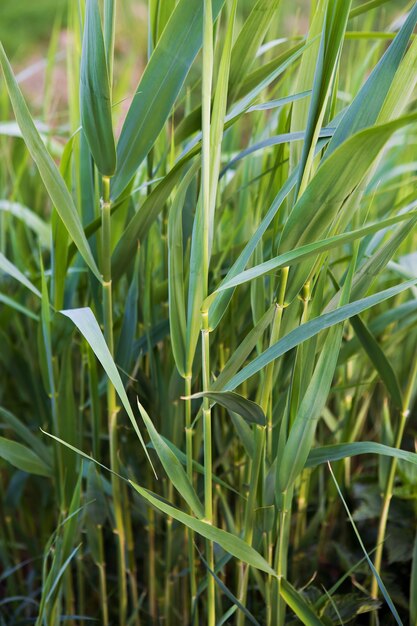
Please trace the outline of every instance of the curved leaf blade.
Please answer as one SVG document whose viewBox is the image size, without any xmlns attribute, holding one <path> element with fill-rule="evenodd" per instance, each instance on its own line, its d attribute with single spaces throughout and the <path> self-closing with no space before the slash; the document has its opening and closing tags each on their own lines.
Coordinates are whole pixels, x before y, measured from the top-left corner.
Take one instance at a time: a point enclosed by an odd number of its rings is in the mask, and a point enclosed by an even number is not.
<svg viewBox="0 0 417 626">
<path fill-rule="evenodd" d="M 104 176 L 112 176 L 116 168 L 116 151 L 112 127 L 111 98 L 108 72 L 100 14 L 97 0 L 87 0 L 81 60 L 80 83 L 80 107 L 82 124 L 93 158 L 100 173 Z"/>
</svg>

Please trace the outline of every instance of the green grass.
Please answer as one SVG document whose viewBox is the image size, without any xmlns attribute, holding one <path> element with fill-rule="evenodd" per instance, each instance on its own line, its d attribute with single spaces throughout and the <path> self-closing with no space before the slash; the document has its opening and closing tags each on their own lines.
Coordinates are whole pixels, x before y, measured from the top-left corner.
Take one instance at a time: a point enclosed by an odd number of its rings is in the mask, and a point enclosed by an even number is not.
<svg viewBox="0 0 417 626">
<path fill-rule="evenodd" d="M 417 458 L 415 451 L 417 371 L 416 159 L 417 3 L 325 0 L 289 5 L 273 0 L 151 0 L 147 15 L 140 3 L 90 0 L 70 4 L 66 18 L 71 37 L 66 64 L 67 96 L 56 111 L 52 78 L 58 27 L 41 4 L 42 31 L 33 20 L 34 46 L 42 45 L 43 31 L 52 35 L 46 58 L 46 93 L 37 115 L 21 94 L 14 55 L 31 53 L 31 40 L 18 33 L 13 46 L 5 36 L 0 51 L 0 159 L 0 367 L 0 625 L 85 626 L 93 619 L 104 626 L 258 624 L 263 625 L 417 624 L 416 584 Z M 29 7 L 5 4 L 7 19 L 30 20 Z"/>
</svg>

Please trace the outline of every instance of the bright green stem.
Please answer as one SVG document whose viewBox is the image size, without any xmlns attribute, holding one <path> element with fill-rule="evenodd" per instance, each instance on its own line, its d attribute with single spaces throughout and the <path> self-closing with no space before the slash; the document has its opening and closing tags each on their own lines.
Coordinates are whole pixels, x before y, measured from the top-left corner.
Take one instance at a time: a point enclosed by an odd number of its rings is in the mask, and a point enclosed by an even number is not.
<svg viewBox="0 0 417 626">
<path fill-rule="evenodd" d="M 275 363 L 273 362 L 267 365 L 260 403 L 267 417 L 267 459 L 272 462 L 272 437 L 273 423 L 272 410 L 269 410 L 272 393 L 272 387 Z M 285 299 L 285 294 L 289 271 L 289 267 L 284 267 L 281 273 L 281 283 L 271 333 L 270 342 L 270 346 L 278 341 L 280 332 Z"/>
<path fill-rule="evenodd" d="M 272 459 L 272 430 L 273 426 L 272 417 L 271 403 L 274 369 L 274 363 L 267 365 L 262 391 L 260 403 L 267 417 L 267 435 L 264 428 L 257 427 L 255 435 L 255 453 L 251 468 L 250 489 L 247 503 L 245 511 L 244 534 L 244 538 L 248 543 L 252 544 L 253 532 L 254 512 L 256 504 L 256 497 L 258 490 L 258 485 L 261 466 L 264 459 L 265 441 L 267 441 L 267 453 L 268 459 Z M 270 346 L 278 340 L 280 333 L 286 287 L 288 275 L 288 268 L 282 269 L 282 280 L 277 304 L 273 321 L 270 339 Z M 240 570 L 239 577 L 239 599 L 244 605 L 246 601 L 249 568 L 245 567 Z M 244 622 L 244 616 L 242 612 L 237 613 L 237 622 L 238 626 L 243 626 Z"/>
<path fill-rule="evenodd" d="M 185 424 L 186 446 L 186 469 L 189 480 L 193 484 L 193 435 L 191 419 L 191 397 L 192 375 L 185 376 Z M 198 624 L 198 614 L 197 607 L 195 606 L 197 594 L 197 583 L 195 562 L 194 537 L 194 532 L 190 529 L 186 528 L 186 537 L 188 549 L 188 555 L 190 574 L 191 608 L 191 614 L 194 615 L 194 624 Z"/>
<path fill-rule="evenodd" d="M 123 486 L 123 495 L 125 506 L 125 519 L 126 541 L 128 567 L 127 574 L 128 574 L 131 602 L 133 609 L 133 616 L 129 617 L 128 626 L 140 626 L 140 620 L 138 608 L 139 604 L 136 563 L 135 556 L 135 545 L 132 521 L 131 508 L 126 488 L 126 483 Z"/>
<path fill-rule="evenodd" d="M 204 484 L 205 506 L 205 520 L 210 523 L 213 523 L 213 499 L 212 476 L 212 436 L 211 413 L 210 400 L 204 397 L 203 406 L 204 452 Z M 206 391 L 210 389 L 210 364 L 209 345 L 208 314 L 206 310 L 202 316 L 203 327 L 202 332 L 202 359 L 203 381 L 203 390 Z M 207 579 L 207 626 L 215 626 L 215 580 L 208 572 Z M 212 571 L 214 570 L 214 552 L 212 542 L 207 541 L 207 561 L 209 566 Z"/>
<path fill-rule="evenodd" d="M 393 493 L 396 472 L 398 461 L 394 457 L 391 461 L 385 490 L 383 500 L 379 524 L 374 564 L 376 572 L 380 574 L 386 530 L 390 505 Z M 413 389 L 417 374 L 417 360 L 416 358 L 403 399 L 403 409 L 401 413 L 394 445 L 398 450 L 400 448 L 410 410 L 409 409 Z M 379 589 L 376 577 L 374 576 L 372 581 L 371 594 L 373 598 L 377 598 Z"/>
<path fill-rule="evenodd" d="M 112 470 L 111 478 L 116 531 L 118 539 L 118 582 L 119 604 L 119 626 L 126 626 L 127 608 L 126 557 L 125 551 L 126 541 L 123 512 L 122 488 L 120 479 L 115 475 L 119 473 L 119 463 L 117 453 L 118 446 L 117 423 L 118 408 L 116 398 L 116 392 L 109 378 L 107 382 L 107 402 L 108 426 L 110 445 L 110 466 Z M 109 177 L 103 177 L 102 220 L 102 263 L 103 285 L 103 312 L 105 337 L 110 353 L 114 355 L 113 326 L 112 303 L 111 258 L 111 218 L 110 181 Z"/>
<path fill-rule="evenodd" d="M 279 512 L 279 532 L 275 567 L 278 579 L 277 585 L 276 604 L 276 613 L 273 617 L 273 623 L 279 626 L 284 626 L 285 620 L 285 611 L 286 605 L 281 595 L 281 579 L 287 577 L 287 567 L 289 540 L 291 517 L 291 509 L 293 494 L 293 487 L 289 491 L 281 494 L 281 509 Z"/>
<path fill-rule="evenodd" d="M 202 265 L 203 297 L 206 297 L 208 290 L 208 282 L 210 251 L 210 208 L 211 152 L 210 148 L 211 130 L 211 106 L 213 71 L 213 33 L 212 0 L 204 0 L 203 42 L 202 103 L 202 164 L 201 187 L 203 221 L 202 244 Z M 205 518 L 207 522 L 213 523 L 212 463 L 212 436 L 211 411 L 209 399 L 205 397 L 203 405 L 204 461 L 204 484 Z M 202 364 L 203 390 L 208 391 L 210 387 L 210 361 L 208 311 L 202 311 Z M 215 580 L 207 571 L 207 626 L 215 626 Z M 214 571 L 214 555 L 213 544 L 207 540 L 206 546 L 208 567 Z"/>
</svg>

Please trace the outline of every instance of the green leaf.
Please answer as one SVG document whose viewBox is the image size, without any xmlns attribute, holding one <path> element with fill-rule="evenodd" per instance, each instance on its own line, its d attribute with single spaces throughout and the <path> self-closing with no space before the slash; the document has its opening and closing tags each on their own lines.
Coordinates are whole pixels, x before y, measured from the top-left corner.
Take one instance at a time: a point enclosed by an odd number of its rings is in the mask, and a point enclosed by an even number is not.
<svg viewBox="0 0 417 626">
<path fill-rule="evenodd" d="M 232 278 L 221 283 L 216 292 L 218 292 L 235 287 L 264 275 L 278 269 L 294 265 L 303 260 L 322 252 L 327 251 L 366 236 L 380 231 L 390 226 L 409 219 L 415 212 L 413 211 L 409 213 L 405 213 L 370 224 L 357 229 L 298 247 L 242 272 Z"/>
<path fill-rule="evenodd" d="M 216 379 L 212 384 L 212 391 L 218 391 L 223 389 L 228 381 L 235 375 L 251 353 L 255 348 L 258 342 L 262 337 L 266 330 L 272 322 L 275 312 L 275 305 L 271 305 L 255 326 L 248 332 L 243 340 L 237 347 Z"/>
<path fill-rule="evenodd" d="M 52 473 L 51 467 L 44 462 L 36 453 L 26 446 L 0 436 L 0 457 L 2 458 L 17 468 L 28 473 L 47 477 L 51 477 Z"/>
<path fill-rule="evenodd" d="M 0 302 L 10 307 L 32 319 L 38 322 L 40 317 L 27 308 L 21 305 L 15 300 L 1 293 L 0 294 Z"/>
<path fill-rule="evenodd" d="M 381 347 L 371 332 L 363 321 L 357 316 L 351 318 L 350 322 L 354 329 L 356 335 L 360 341 L 367 354 L 381 378 L 395 406 L 399 409 L 403 407 L 402 392 L 396 374 L 392 366 Z"/>
<path fill-rule="evenodd" d="M 104 337 L 91 309 L 87 307 L 83 308 L 63 310 L 59 312 L 69 318 L 79 330 L 91 347 L 113 385 L 126 411 L 132 425 L 141 443 L 149 462 L 152 464 L 144 442 L 131 407 L 119 373 L 107 345 Z"/>
<path fill-rule="evenodd" d="M 8 213 L 19 219 L 38 236 L 41 246 L 49 249 L 51 246 L 51 227 L 33 211 L 27 207 L 19 203 L 6 200 L 0 200 L 0 210 Z"/>
<path fill-rule="evenodd" d="M 392 0 L 370 0 L 366 2 L 351 10 L 349 17 L 352 18 L 356 17 L 373 9 L 381 6 L 386 3 Z"/>
<path fill-rule="evenodd" d="M 184 467 L 187 463 L 187 458 L 185 453 L 184 453 L 165 437 L 161 437 L 165 443 L 172 451 Z M 240 497 L 244 497 L 242 495 L 227 483 L 219 478 L 213 474 L 213 482 L 220 485 L 226 489 L 231 491 Z M 204 466 L 196 461 L 194 459 L 192 463 L 193 470 L 204 476 Z M 148 446 L 153 447 L 152 443 Z"/>
<path fill-rule="evenodd" d="M 141 415 L 146 427 L 157 455 L 167 474 L 170 481 L 187 503 L 195 515 L 200 519 L 204 517 L 204 509 L 188 477 L 181 464 L 174 453 L 157 431 L 152 422 L 147 412 L 138 400 L 138 405 Z"/>
<path fill-rule="evenodd" d="M 258 621 L 254 617 L 248 610 L 233 594 L 223 582 L 217 575 L 209 566 L 207 562 L 202 555 L 199 550 L 199 556 L 204 566 L 216 582 L 220 589 L 225 595 L 246 617 L 254 626 L 260 626 Z"/>
<path fill-rule="evenodd" d="M 326 154 L 326 158 L 351 135 L 364 128 L 372 126 L 376 121 L 392 83 L 397 69 L 406 50 L 409 39 L 417 22 L 417 3 L 412 9 L 397 35 L 352 102 L 337 129 L 330 143 Z"/>
<path fill-rule="evenodd" d="M 378 585 L 398 625 L 403 626 L 402 622 L 385 586 L 373 564 L 369 556 L 363 543 L 358 530 L 352 517 L 348 507 L 329 463 L 329 469 L 337 490 L 347 513 L 353 529 L 372 572 L 376 579 L 377 579 Z"/>
<path fill-rule="evenodd" d="M 206 397 L 221 405 L 229 411 L 236 413 L 245 419 L 246 422 L 262 426 L 266 426 L 266 417 L 261 407 L 256 403 L 234 392 L 214 391 L 207 391 L 194 394 L 190 397 L 193 399 L 202 398 Z"/>
<path fill-rule="evenodd" d="M 30 448 L 39 457 L 44 461 L 46 465 L 51 465 L 52 458 L 50 449 L 45 446 L 35 434 L 18 418 L 4 408 L 0 406 L 0 416 L 5 424 L 13 430 Z"/>
<path fill-rule="evenodd" d="M 331 95 L 332 84 L 340 59 L 349 12 L 352 0 L 333 0 L 327 3 L 326 12 L 315 70 L 309 111 L 307 120 L 305 137 L 299 167 L 299 176 L 296 191 L 296 197 L 307 185 L 313 163 L 315 147 L 320 132 L 328 102 Z"/>
<path fill-rule="evenodd" d="M 129 481 L 136 491 L 149 503 L 162 512 L 185 525 L 192 530 L 210 541 L 214 542 L 221 546 L 224 550 L 236 558 L 272 576 L 276 576 L 274 571 L 263 557 L 253 548 L 247 543 L 238 537 L 233 535 L 206 522 L 195 518 L 177 509 L 161 500 L 153 493 L 141 487 L 132 481 Z"/>
<path fill-rule="evenodd" d="M 297 590 L 285 579 L 281 579 L 280 584 L 280 594 L 288 605 L 302 622 L 306 626 L 323 626 L 323 622 L 318 618 L 314 611 L 313 607 L 308 604 Z"/>
<path fill-rule="evenodd" d="M 196 173 L 198 164 L 194 164 L 180 183 L 171 207 L 168 220 L 168 283 L 169 305 L 169 314 L 172 348 L 175 361 L 178 370 L 182 377 L 186 377 L 185 349 L 186 335 L 186 322 L 185 295 L 184 291 L 185 281 L 183 262 L 183 244 L 182 213 L 187 191 Z"/>
<path fill-rule="evenodd" d="M 311 450 L 305 465 L 305 467 L 315 467 L 323 463 L 336 461 L 363 454 L 376 454 L 395 458 L 417 465 L 417 454 L 381 444 L 376 442 L 357 442 L 337 444 L 320 447 Z"/>
<path fill-rule="evenodd" d="M 232 97 L 236 94 L 243 79 L 250 69 L 255 59 L 258 49 L 262 43 L 264 38 L 273 18 L 276 13 L 281 0 L 258 0 L 253 6 L 251 13 L 245 21 L 233 47 L 230 69 L 230 88 Z"/>
<path fill-rule="evenodd" d="M 93 158 L 100 173 L 104 176 L 112 176 L 116 168 L 116 151 L 112 126 L 111 97 L 107 64 L 98 0 L 87 0 L 81 61 L 80 80 L 80 107 L 82 124 Z"/>
<path fill-rule="evenodd" d="M 175 8 L 146 68 L 134 97 L 123 126 L 117 147 L 117 168 L 112 184 L 112 199 L 117 199 L 122 193 L 153 146 L 167 119 L 192 64 L 202 44 L 203 24 L 203 3 L 199 0 L 180 0 Z M 213 0 L 213 20 L 217 17 L 225 0 Z"/>
<path fill-rule="evenodd" d="M 345 202 L 362 181 L 385 144 L 395 131 L 417 119 L 415 115 L 409 115 L 389 123 L 363 130 L 348 139 L 325 160 L 296 204 L 284 226 L 279 247 L 281 253 L 286 252 L 298 246 L 326 237 L 333 221 L 339 216 Z M 287 302 L 291 302 L 296 297 L 312 270 L 312 261 L 305 261 L 290 270 L 288 281 L 289 286 L 286 295 Z"/>
<path fill-rule="evenodd" d="M 30 153 L 37 166 L 48 193 L 65 226 L 83 258 L 95 276 L 101 281 L 101 276 L 88 243 L 76 209 L 71 196 L 59 171 L 44 145 L 32 119 L 2 45 L 0 43 L 0 63 L 2 67 L 9 95 L 17 121 L 22 133 L 23 138 Z"/>
<path fill-rule="evenodd" d="M 313 443 L 318 420 L 327 400 L 337 363 L 342 338 L 343 326 L 331 328 L 323 347 L 315 370 L 299 408 L 277 467 L 277 488 L 282 494 L 292 486 L 304 467 Z"/>
<path fill-rule="evenodd" d="M 287 352 L 301 343 L 314 336 L 323 330 L 361 313 L 366 310 L 385 300 L 390 298 L 407 289 L 416 283 L 417 279 L 415 279 L 345 305 L 326 313 L 303 324 L 278 341 L 267 349 L 239 372 L 224 386 L 224 390 L 232 390 L 256 373 L 263 369 L 266 365 Z"/>
<path fill-rule="evenodd" d="M 112 279 L 116 281 L 121 277 L 128 266 L 130 260 L 137 250 L 138 242 L 142 241 L 148 232 L 150 227 L 162 210 L 171 193 L 183 174 L 188 158 L 185 158 L 178 162 L 174 167 L 152 191 L 132 218 L 127 225 L 118 242 L 112 256 Z"/>
<path fill-rule="evenodd" d="M 39 290 L 32 284 L 20 270 L 12 263 L 0 252 L 0 271 L 7 274 L 19 282 L 23 285 L 39 298 L 41 298 L 41 294 Z"/>
</svg>

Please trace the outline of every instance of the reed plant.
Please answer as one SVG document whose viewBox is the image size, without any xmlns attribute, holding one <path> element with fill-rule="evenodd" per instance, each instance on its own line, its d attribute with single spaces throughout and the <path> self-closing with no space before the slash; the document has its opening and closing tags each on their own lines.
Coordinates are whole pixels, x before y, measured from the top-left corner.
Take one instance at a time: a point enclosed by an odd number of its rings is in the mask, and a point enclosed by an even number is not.
<svg viewBox="0 0 417 626">
<path fill-rule="evenodd" d="M 40 111 L 24 97 L 24 81 L 36 68 L 19 73 L 1 44 L 0 110 L 0 319 L 2 375 L 0 385 L 0 625 L 85 626 L 92 621 L 105 625 L 266 625 L 417 624 L 417 455 L 415 450 L 417 373 L 416 146 L 417 2 L 325 0 L 289 4 L 275 0 L 82 0 L 68 4 L 67 91 L 64 110 L 53 111 L 53 72 L 61 19 L 56 21 L 45 57 L 45 99 Z M 143 61 L 139 83 L 134 80 Z"/>
</svg>

